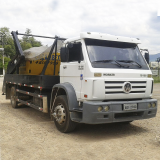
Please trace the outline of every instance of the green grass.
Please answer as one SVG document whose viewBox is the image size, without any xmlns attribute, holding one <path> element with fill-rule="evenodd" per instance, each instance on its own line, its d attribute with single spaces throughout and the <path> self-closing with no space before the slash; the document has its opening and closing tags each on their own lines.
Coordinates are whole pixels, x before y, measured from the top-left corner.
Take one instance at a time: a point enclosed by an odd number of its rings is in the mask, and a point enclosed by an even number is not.
<svg viewBox="0 0 160 160">
<path fill-rule="evenodd" d="M 160 83 L 160 77 L 158 75 L 157 77 L 153 77 L 154 81 L 154 83 Z"/>
</svg>

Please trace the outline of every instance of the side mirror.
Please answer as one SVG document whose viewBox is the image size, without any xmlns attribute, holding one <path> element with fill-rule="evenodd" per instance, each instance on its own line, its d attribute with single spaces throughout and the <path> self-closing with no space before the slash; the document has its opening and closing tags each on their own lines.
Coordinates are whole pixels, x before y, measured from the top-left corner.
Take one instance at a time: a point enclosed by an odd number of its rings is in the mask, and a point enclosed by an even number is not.
<svg viewBox="0 0 160 160">
<path fill-rule="evenodd" d="M 68 48 L 64 47 L 61 47 L 60 52 L 61 62 L 68 62 Z"/>
<path fill-rule="evenodd" d="M 149 65 L 149 53 L 145 53 L 144 58 L 145 56 L 145 59 Z"/>
</svg>

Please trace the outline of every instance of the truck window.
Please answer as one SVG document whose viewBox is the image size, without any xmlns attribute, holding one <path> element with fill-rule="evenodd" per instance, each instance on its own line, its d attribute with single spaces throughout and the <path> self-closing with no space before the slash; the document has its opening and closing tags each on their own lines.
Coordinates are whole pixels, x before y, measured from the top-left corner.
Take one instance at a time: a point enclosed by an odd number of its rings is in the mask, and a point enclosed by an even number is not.
<svg viewBox="0 0 160 160">
<path fill-rule="evenodd" d="M 69 62 L 76 61 L 82 61 L 83 59 L 83 55 L 82 50 L 81 43 L 74 43 L 72 48 L 69 48 L 69 61 L 68 59 Z"/>
<path fill-rule="evenodd" d="M 132 43 L 120 42 L 111 41 L 103 40 L 89 39 L 85 39 L 86 46 L 89 57 L 91 63 L 93 68 L 117 68 L 136 69 L 149 69 L 138 48 L 137 44 Z"/>
</svg>

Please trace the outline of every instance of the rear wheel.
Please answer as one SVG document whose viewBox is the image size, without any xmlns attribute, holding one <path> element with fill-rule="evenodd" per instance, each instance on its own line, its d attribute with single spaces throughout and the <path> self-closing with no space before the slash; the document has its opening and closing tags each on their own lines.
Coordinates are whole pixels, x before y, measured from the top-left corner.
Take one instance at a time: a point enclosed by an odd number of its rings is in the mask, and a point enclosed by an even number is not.
<svg viewBox="0 0 160 160">
<path fill-rule="evenodd" d="M 11 96 L 10 101 L 11 99 L 11 104 L 12 108 L 18 108 L 18 105 L 16 93 L 16 89 L 17 88 L 13 87 L 11 89 Z"/>
<path fill-rule="evenodd" d="M 59 131 L 65 133 L 73 131 L 76 127 L 77 123 L 76 123 L 72 121 L 71 122 L 70 116 L 69 109 L 66 96 L 62 95 L 60 96 L 58 96 L 55 101 L 53 108 L 53 114 L 52 114 L 54 118 L 54 121 L 56 126 Z"/>
</svg>

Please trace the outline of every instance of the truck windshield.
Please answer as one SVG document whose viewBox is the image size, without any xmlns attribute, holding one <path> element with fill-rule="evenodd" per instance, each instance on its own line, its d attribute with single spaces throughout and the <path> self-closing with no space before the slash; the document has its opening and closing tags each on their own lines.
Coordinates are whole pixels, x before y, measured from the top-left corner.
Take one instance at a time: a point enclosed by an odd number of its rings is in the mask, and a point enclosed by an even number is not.
<svg viewBox="0 0 160 160">
<path fill-rule="evenodd" d="M 86 46 L 89 57 L 90 60 L 93 68 L 113 68 L 140 69 L 149 69 L 140 52 L 136 44 L 123 42 L 119 42 L 103 40 L 89 39 L 85 39 Z"/>
</svg>

